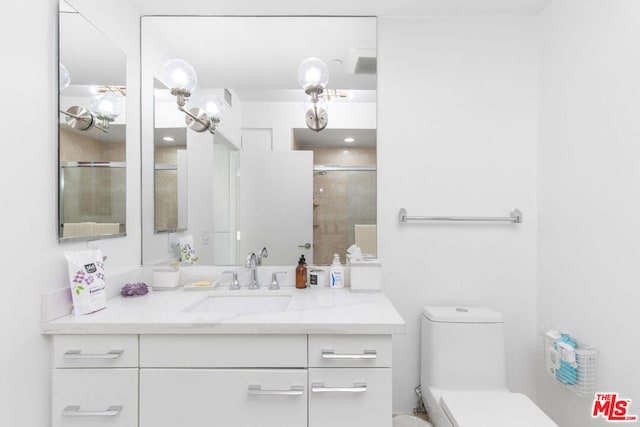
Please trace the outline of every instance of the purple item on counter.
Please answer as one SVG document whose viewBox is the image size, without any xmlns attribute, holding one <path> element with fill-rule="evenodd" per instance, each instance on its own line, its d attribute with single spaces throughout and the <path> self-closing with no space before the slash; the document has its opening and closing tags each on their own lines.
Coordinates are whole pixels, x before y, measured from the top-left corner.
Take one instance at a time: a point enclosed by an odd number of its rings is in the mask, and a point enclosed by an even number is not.
<svg viewBox="0 0 640 427">
<path fill-rule="evenodd" d="M 123 297 L 140 296 L 147 294 L 149 292 L 148 287 L 146 283 L 138 282 L 140 283 L 128 283 L 123 286 L 120 293 Z"/>
</svg>

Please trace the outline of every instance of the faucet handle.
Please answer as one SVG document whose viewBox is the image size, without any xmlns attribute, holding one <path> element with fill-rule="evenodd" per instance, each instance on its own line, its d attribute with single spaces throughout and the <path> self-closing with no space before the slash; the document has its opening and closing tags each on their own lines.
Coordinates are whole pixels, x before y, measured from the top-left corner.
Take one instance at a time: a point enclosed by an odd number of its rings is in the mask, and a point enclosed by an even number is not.
<svg viewBox="0 0 640 427">
<path fill-rule="evenodd" d="M 232 281 L 230 286 L 229 287 L 230 290 L 239 290 L 240 288 L 239 282 L 237 276 L 237 272 L 228 270 L 229 271 L 223 271 L 222 274 L 232 274 Z"/>
<path fill-rule="evenodd" d="M 287 272 L 285 271 L 278 271 L 272 273 L 272 279 L 271 283 L 269 287 L 269 290 L 276 290 L 280 289 L 279 282 L 278 284 L 277 278 L 277 274 L 287 274 Z"/>
</svg>

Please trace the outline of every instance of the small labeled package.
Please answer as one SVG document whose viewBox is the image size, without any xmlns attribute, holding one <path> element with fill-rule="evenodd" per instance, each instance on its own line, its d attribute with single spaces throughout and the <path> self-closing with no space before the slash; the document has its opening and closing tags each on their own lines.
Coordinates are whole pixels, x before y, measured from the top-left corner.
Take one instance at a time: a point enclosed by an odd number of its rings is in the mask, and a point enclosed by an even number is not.
<svg viewBox="0 0 640 427">
<path fill-rule="evenodd" d="M 192 235 L 185 235 L 187 236 L 180 237 L 178 243 L 181 260 L 181 262 L 186 263 L 195 263 L 198 258 L 195 252 L 194 243 Z"/>
<path fill-rule="evenodd" d="M 65 252 L 65 256 L 68 262 L 69 278 L 72 296 L 74 311 L 76 315 L 88 314 L 106 308 L 106 292 L 103 257 L 100 250 L 85 250 L 87 251 Z"/>
</svg>

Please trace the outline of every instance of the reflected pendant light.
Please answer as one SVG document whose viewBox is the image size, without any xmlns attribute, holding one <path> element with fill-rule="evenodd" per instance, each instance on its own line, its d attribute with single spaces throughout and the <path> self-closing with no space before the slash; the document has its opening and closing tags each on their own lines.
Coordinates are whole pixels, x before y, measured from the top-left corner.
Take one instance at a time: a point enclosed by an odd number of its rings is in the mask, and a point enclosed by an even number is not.
<svg viewBox="0 0 640 427">
<path fill-rule="evenodd" d="M 326 104 L 320 104 L 320 100 L 325 88 L 328 83 L 329 75 L 328 67 L 325 62 L 318 58 L 311 57 L 302 61 L 298 68 L 298 82 L 305 92 L 310 98 L 311 104 L 305 113 L 305 121 L 308 127 L 316 132 L 320 131 L 326 127 L 328 123 L 328 117 Z"/>
</svg>

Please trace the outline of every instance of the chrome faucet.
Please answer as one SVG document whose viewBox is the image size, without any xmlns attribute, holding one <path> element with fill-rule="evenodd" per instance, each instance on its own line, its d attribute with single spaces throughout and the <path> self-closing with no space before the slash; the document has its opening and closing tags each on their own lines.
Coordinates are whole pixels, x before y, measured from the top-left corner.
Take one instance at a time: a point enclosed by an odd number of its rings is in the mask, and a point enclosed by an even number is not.
<svg viewBox="0 0 640 427">
<path fill-rule="evenodd" d="M 257 267 L 258 263 L 257 260 L 258 258 L 254 252 L 251 252 L 247 255 L 245 267 L 251 269 L 251 275 L 249 284 L 248 289 L 253 290 L 260 288 L 258 281 L 257 272 Z"/>
<path fill-rule="evenodd" d="M 262 264 L 262 259 L 268 257 L 267 247 L 263 247 L 258 251 L 257 258 L 257 266 L 261 266 Z"/>
</svg>

